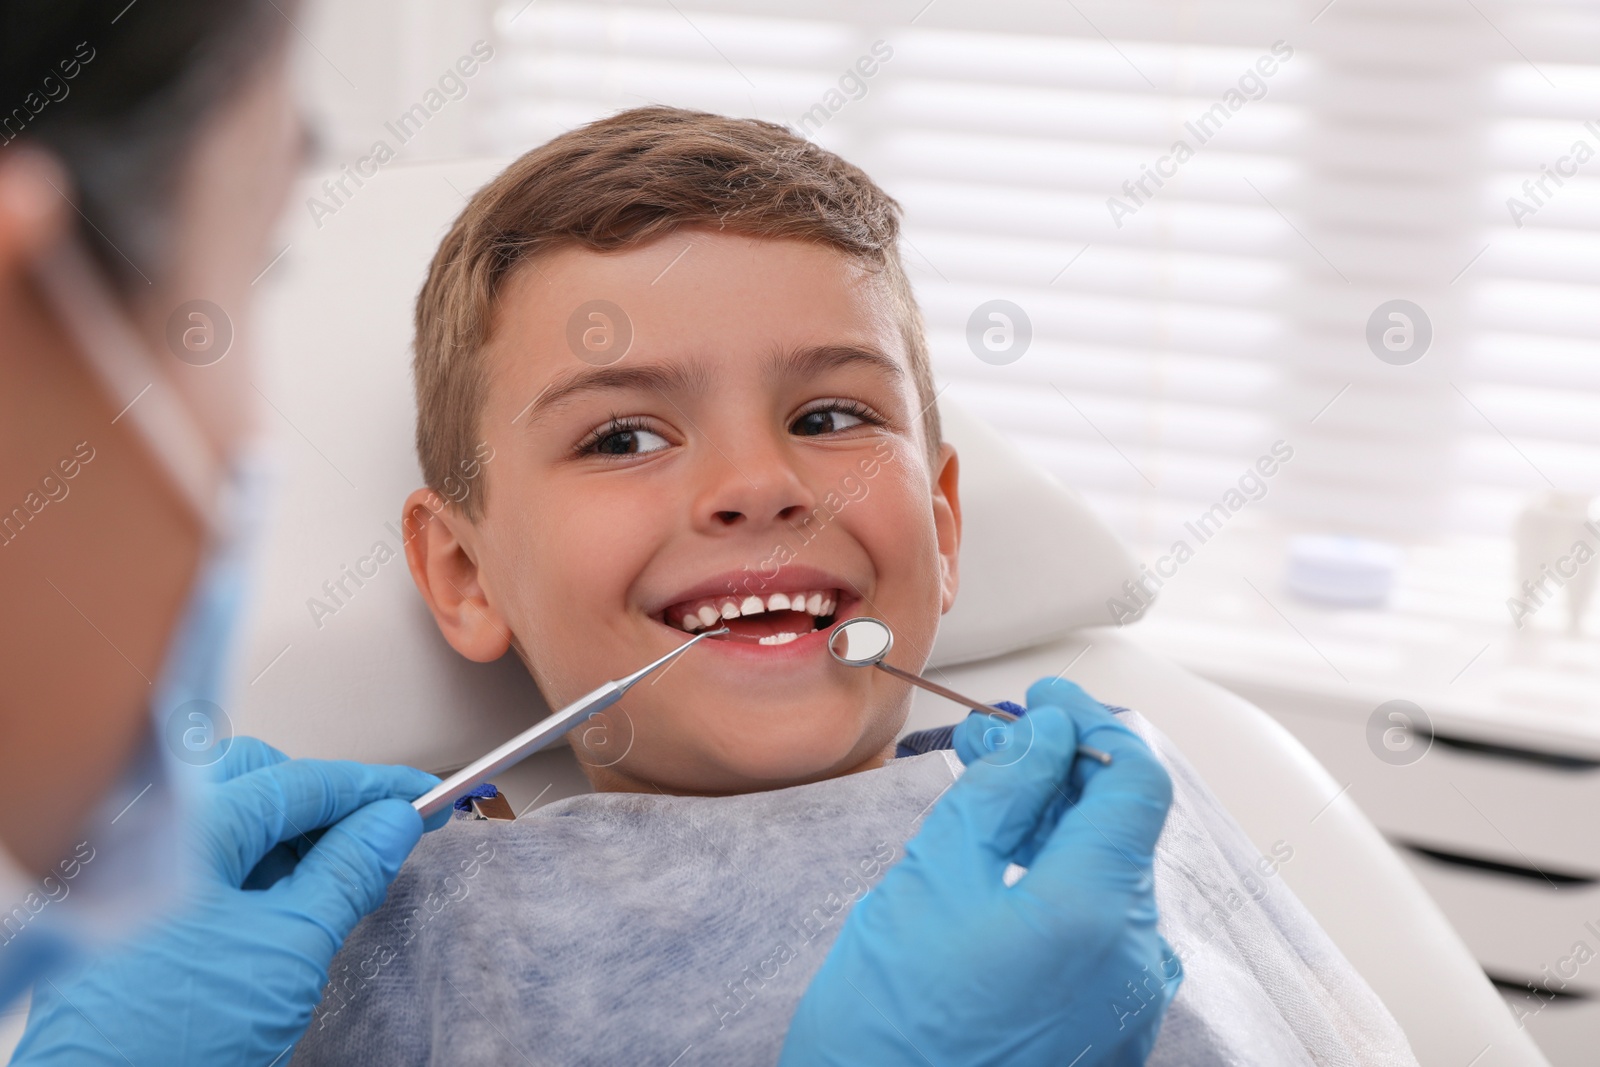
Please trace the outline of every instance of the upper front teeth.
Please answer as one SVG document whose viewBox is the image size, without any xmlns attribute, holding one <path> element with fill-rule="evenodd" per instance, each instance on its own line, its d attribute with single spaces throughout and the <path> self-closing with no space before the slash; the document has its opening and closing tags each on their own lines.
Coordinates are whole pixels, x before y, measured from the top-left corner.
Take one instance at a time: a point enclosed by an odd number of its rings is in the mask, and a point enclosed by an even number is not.
<svg viewBox="0 0 1600 1067">
<path fill-rule="evenodd" d="M 753 594 L 742 597 L 728 596 L 712 597 L 688 606 L 679 620 L 682 628 L 690 632 L 711 626 L 720 621 L 781 610 L 803 611 L 814 616 L 830 616 L 838 602 L 833 589 L 804 592 L 770 594 L 764 598 Z"/>
</svg>

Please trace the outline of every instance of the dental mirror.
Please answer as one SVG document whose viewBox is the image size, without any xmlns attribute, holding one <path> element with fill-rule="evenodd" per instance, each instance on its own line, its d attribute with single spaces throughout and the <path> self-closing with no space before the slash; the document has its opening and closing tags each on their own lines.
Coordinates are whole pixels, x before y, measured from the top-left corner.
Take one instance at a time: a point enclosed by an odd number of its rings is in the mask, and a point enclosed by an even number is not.
<svg viewBox="0 0 1600 1067">
<path fill-rule="evenodd" d="M 893 646 L 893 632 L 886 623 L 876 618 L 861 616 L 843 621 L 835 626 L 829 637 L 828 646 L 831 654 L 838 662 L 851 667 L 875 667 L 904 681 L 974 710 L 997 717 L 1008 722 L 1016 721 L 1018 717 L 1010 712 L 976 701 L 918 675 L 882 662 Z M 1108 766 L 1113 758 L 1107 753 L 1086 745 L 1078 745 L 1077 750 L 1079 754 Z"/>
<path fill-rule="evenodd" d="M 879 665 L 881 661 L 893 647 L 893 634 L 887 625 L 878 619 L 870 617 L 857 617 L 840 623 L 834 629 L 829 639 L 830 653 L 840 662 L 853 667 Z"/>
</svg>

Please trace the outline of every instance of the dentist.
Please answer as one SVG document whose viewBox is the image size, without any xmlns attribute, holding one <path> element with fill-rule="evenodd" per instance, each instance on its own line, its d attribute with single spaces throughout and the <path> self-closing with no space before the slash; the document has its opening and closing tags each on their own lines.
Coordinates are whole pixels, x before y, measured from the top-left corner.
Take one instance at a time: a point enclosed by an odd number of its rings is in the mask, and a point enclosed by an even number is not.
<svg viewBox="0 0 1600 1067">
<path fill-rule="evenodd" d="M 412 768 L 289 759 L 262 743 L 239 737 L 208 767 L 191 758 L 211 745 L 260 501 L 247 455 L 255 396 L 249 377 L 250 288 L 303 155 L 305 134 L 290 94 L 291 5 L 281 0 L 0 0 L 0 1006 L 32 989 L 32 1009 L 14 1065 L 284 1065 L 312 1016 L 337 946 L 375 906 L 426 827 L 408 803 L 437 780 Z M 1142 1064 L 1182 972 L 1156 928 L 1151 861 L 1172 788 L 1148 749 L 1072 684 L 1035 685 L 1024 721 L 1001 729 L 974 717 L 956 738 L 970 769 L 931 812 L 904 858 L 853 912 L 793 1019 L 784 1064 Z M 1073 759 L 1079 740 L 1112 752 L 1109 768 Z M 1012 860 L 1029 868 L 1014 888 L 999 879 Z M 1136 1014 L 1118 1008 L 1133 987 L 1147 1004 Z"/>
</svg>

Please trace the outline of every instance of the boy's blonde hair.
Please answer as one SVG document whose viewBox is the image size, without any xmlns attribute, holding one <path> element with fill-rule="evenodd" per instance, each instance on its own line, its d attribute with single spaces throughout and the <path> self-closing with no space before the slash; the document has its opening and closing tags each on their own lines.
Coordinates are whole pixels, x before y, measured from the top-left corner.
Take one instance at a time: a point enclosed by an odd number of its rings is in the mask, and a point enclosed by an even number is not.
<svg viewBox="0 0 1600 1067">
<path fill-rule="evenodd" d="M 482 351 L 490 333 L 498 291 L 515 268 L 537 256 L 571 245 L 605 253 L 640 245 L 689 226 L 707 226 L 750 237 L 805 239 L 828 245 L 884 273 L 897 315 L 920 405 L 931 467 L 942 438 L 923 323 L 898 251 L 900 206 L 858 168 L 774 123 L 662 106 L 630 109 L 563 134 L 522 156 L 471 198 L 436 252 L 415 307 L 414 373 L 418 414 L 416 442 L 427 485 L 442 493 L 460 461 L 475 454 L 488 378 Z M 481 486 L 457 505 L 469 520 L 482 516 L 485 495 Z"/>
</svg>

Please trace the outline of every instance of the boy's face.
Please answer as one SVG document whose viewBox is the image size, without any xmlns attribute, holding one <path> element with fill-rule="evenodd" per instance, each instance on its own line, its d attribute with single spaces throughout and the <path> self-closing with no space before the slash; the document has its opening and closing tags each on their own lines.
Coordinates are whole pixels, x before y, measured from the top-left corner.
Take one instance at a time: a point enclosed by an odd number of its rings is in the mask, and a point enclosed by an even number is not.
<svg viewBox="0 0 1600 1067">
<path fill-rule="evenodd" d="M 936 471 L 929 472 L 921 410 L 887 285 L 841 252 L 811 242 L 759 239 L 694 229 L 619 254 L 567 249 L 520 266 L 503 288 L 486 357 L 490 384 L 478 431 L 493 457 L 478 475 L 493 486 L 485 513 L 473 524 L 446 509 L 408 546 L 413 572 L 451 645 L 474 660 L 496 659 L 513 642 L 554 708 L 681 645 L 697 629 L 731 626 L 635 686 L 616 708 L 569 735 L 597 788 L 718 793 L 780 787 L 878 765 L 903 723 L 910 699 L 906 686 L 880 671 L 846 668 L 830 658 L 822 625 L 861 614 L 883 618 L 897 634 L 890 663 L 919 671 L 955 594 L 959 515 L 954 452 L 942 445 Z M 595 299 L 616 304 L 632 327 L 632 345 L 616 356 L 626 325 L 573 313 Z M 429 516 L 420 490 L 406 505 L 413 520 Z"/>
</svg>

